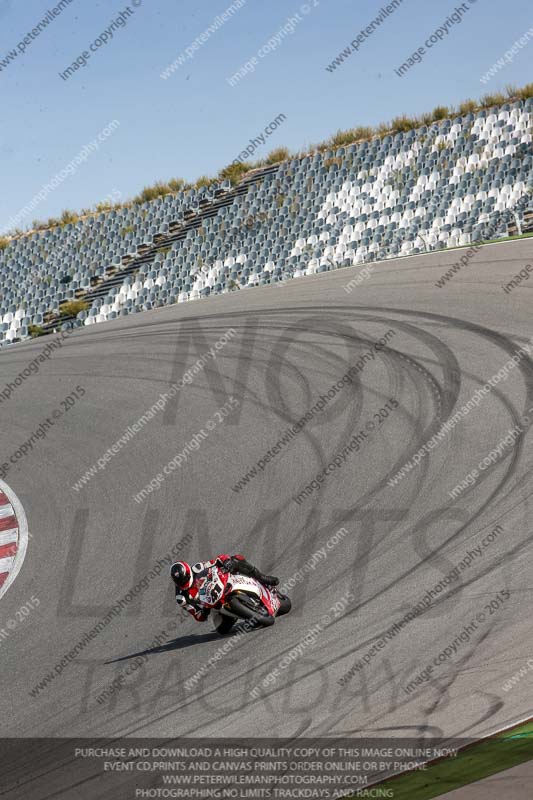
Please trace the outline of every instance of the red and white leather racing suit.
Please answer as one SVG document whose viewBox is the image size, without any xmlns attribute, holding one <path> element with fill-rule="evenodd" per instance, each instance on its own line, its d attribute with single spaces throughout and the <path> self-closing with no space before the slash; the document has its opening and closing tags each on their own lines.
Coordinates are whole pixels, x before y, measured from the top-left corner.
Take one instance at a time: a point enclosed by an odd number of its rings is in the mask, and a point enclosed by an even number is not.
<svg viewBox="0 0 533 800">
<path fill-rule="evenodd" d="M 189 613 L 199 622 L 205 621 L 209 618 L 210 609 L 203 608 L 195 601 L 199 591 L 195 581 L 195 577 L 203 577 L 206 571 L 212 566 L 216 566 L 231 572 L 238 572 L 253 577 L 266 585 L 274 586 L 279 582 L 277 578 L 264 575 L 241 554 L 221 554 L 213 559 L 192 564 L 193 583 L 189 589 L 176 588 L 176 601 L 179 607 Z"/>
</svg>

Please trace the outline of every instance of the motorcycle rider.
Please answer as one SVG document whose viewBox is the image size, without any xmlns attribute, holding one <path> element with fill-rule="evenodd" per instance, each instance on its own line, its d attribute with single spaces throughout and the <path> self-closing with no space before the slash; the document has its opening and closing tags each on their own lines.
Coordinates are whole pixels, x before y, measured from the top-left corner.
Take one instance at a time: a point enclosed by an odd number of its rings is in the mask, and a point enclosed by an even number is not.
<svg viewBox="0 0 533 800">
<path fill-rule="evenodd" d="M 272 576 L 264 575 L 241 554 L 235 554 L 231 556 L 227 554 L 221 554 L 214 559 L 202 562 L 198 562 L 193 565 L 183 561 L 178 561 L 171 565 L 170 571 L 171 577 L 175 585 L 176 602 L 179 607 L 189 613 L 199 622 L 205 621 L 209 618 L 210 609 L 204 607 L 196 600 L 198 589 L 195 584 L 195 578 L 199 576 L 209 568 L 215 566 L 229 573 L 239 573 L 253 578 L 266 586 L 273 587 L 279 585 L 279 578 Z"/>
</svg>

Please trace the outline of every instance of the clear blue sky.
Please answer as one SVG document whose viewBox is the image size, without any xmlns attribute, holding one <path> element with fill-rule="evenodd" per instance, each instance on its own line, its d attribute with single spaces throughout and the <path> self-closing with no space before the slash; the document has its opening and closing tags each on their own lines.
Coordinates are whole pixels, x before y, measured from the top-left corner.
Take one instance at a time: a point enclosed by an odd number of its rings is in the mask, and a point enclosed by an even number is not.
<svg viewBox="0 0 533 800">
<path fill-rule="evenodd" d="M 0 199 L 0 228 L 114 118 L 121 125 L 73 175 L 65 179 L 35 210 L 31 218 L 45 218 L 96 203 L 115 189 L 126 199 L 156 180 L 179 176 L 191 180 L 205 173 L 212 175 L 229 162 L 281 112 L 288 118 L 254 155 L 259 158 L 280 144 L 295 149 L 326 138 L 337 129 L 381 122 L 401 113 L 413 114 L 504 88 L 508 83 L 523 84 L 532 80 L 533 41 L 484 87 L 479 78 L 533 23 L 531 0 L 478 0 L 444 39 L 401 79 L 394 72 L 461 3 L 407 0 L 332 74 L 325 68 L 379 12 L 386 0 L 308 0 L 307 11 L 274 52 L 259 60 L 257 69 L 232 88 L 226 81 L 301 8 L 301 0 L 249 0 L 166 81 L 159 74 L 230 5 L 231 0 L 141 0 L 123 27 L 118 27 L 112 40 L 90 56 L 88 63 L 64 82 L 59 75 L 126 9 L 127 1 L 74 0 L 0 72 L 4 117 L 0 138 L 3 189 Z M 0 0 L 0 64 L 59 0 Z"/>
</svg>

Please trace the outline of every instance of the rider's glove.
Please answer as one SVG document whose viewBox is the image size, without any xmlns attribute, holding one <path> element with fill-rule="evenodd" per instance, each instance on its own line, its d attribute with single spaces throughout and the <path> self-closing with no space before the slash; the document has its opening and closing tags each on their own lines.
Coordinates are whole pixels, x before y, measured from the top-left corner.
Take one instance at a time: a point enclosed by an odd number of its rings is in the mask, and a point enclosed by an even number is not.
<svg viewBox="0 0 533 800">
<path fill-rule="evenodd" d="M 243 574 L 248 574 L 245 570 L 247 567 L 248 563 L 243 555 L 235 554 L 224 559 L 217 559 L 217 564 L 225 571 L 230 573 L 239 572 L 242 568 Z"/>
<path fill-rule="evenodd" d="M 237 561 L 234 557 L 230 557 L 223 560 L 219 559 L 217 563 L 224 572 L 230 573 L 234 571 L 237 566 Z"/>
</svg>

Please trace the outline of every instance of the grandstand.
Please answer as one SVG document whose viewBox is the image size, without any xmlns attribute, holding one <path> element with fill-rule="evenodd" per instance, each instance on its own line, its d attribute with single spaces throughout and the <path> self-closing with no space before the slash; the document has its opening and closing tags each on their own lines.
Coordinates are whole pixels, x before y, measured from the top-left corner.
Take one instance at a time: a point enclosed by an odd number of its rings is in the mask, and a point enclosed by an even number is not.
<svg viewBox="0 0 533 800">
<path fill-rule="evenodd" d="M 87 326 L 172 303 L 197 299 L 239 288 L 250 288 L 353 265 L 464 245 L 506 236 L 528 217 L 533 179 L 532 129 L 533 97 L 439 121 L 408 131 L 311 154 L 254 171 L 235 188 L 227 180 L 199 190 L 170 194 L 147 203 L 102 213 L 64 226 L 13 239 L 0 255 L 3 294 L 0 300 L 0 345 L 27 338 L 31 325 Z M 90 306 L 69 321 L 59 314 L 62 302 L 84 298 Z"/>
</svg>

